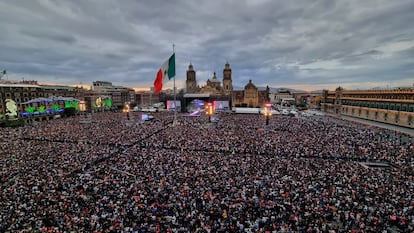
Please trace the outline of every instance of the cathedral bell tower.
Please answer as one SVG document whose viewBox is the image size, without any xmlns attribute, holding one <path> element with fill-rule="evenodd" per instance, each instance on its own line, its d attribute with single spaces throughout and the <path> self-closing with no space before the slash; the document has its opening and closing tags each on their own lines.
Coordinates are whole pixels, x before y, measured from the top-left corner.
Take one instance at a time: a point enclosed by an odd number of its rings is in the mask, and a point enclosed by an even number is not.
<svg viewBox="0 0 414 233">
<path fill-rule="evenodd" d="M 223 70 L 223 90 L 224 94 L 231 94 L 233 90 L 232 81 L 232 72 L 230 66 L 228 62 L 226 62 L 225 67 Z"/>
<path fill-rule="evenodd" d="M 195 93 L 197 92 L 197 88 L 196 73 L 193 68 L 193 66 L 190 62 L 187 72 L 186 81 L 186 92 L 189 93 Z"/>
</svg>

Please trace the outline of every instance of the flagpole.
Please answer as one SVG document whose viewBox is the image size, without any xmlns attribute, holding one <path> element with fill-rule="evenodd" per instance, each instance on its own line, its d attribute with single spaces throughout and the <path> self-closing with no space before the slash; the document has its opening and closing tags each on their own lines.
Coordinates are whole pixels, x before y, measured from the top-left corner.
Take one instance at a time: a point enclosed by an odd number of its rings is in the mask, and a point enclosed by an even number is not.
<svg viewBox="0 0 414 233">
<path fill-rule="evenodd" d="M 176 95 L 176 91 L 175 76 L 177 75 L 174 75 L 173 85 L 174 91 L 174 105 L 175 105 L 174 109 L 174 113 L 173 126 L 177 125 L 176 124 L 177 116 L 177 112 L 176 108 L 177 110 Z M 172 44 L 173 48 L 173 56 L 175 53 L 175 47 L 174 43 Z"/>
</svg>

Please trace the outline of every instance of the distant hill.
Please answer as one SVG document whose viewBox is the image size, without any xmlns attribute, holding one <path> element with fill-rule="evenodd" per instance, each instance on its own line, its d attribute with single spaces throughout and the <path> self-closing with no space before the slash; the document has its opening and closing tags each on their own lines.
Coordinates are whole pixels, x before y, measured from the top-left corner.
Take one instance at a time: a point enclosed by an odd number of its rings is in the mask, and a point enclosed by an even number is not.
<svg viewBox="0 0 414 233">
<path fill-rule="evenodd" d="M 270 91 L 273 92 L 287 91 L 292 92 L 301 93 L 305 93 L 322 94 L 323 92 L 323 90 L 306 91 L 304 90 L 296 89 L 281 87 L 277 88 L 273 87 L 269 87 Z M 236 90 L 243 90 L 244 88 L 244 86 L 233 86 L 233 89 Z M 258 86 L 257 88 L 260 90 L 266 90 L 266 87 L 264 86 Z"/>
<path fill-rule="evenodd" d="M 311 93 L 320 94 L 322 94 L 324 90 L 313 90 L 315 91 L 311 91 Z"/>
<path fill-rule="evenodd" d="M 270 91 L 273 92 L 287 91 L 292 92 L 307 92 L 307 91 L 295 89 L 282 87 L 279 88 L 269 87 Z M 259 90 L 266 90 L 266 87 L 258 87 Z"/>
</svg>

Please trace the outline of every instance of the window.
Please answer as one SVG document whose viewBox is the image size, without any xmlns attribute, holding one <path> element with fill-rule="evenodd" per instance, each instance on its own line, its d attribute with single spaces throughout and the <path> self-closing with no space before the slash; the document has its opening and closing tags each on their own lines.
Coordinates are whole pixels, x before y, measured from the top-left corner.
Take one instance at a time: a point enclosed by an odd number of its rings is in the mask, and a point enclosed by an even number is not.
<svg viewBox="0 0 414 233">
<path fill-rule="evenodd" d="M 400 111 L 401 106 L 400 105 L 396 105 L 395 108 L 396 111 Z"/>
</svg>

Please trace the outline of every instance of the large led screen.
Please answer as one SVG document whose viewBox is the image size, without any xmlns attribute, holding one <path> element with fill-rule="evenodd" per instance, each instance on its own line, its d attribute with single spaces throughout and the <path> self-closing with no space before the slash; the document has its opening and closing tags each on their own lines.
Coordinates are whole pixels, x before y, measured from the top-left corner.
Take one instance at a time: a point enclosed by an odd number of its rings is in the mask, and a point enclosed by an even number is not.
<svg viewBox="0 0 414 233">
<path fill-rule="evenodd" d="M 178 111 L 181 110 L 181 102 L 177 100 L 176 101 L 172 100 L 167 100 L 167 110 L 172 110 L 177 109 Z"/>
</svg>

